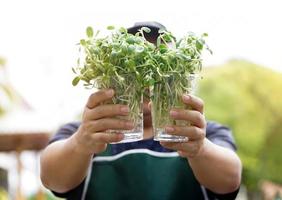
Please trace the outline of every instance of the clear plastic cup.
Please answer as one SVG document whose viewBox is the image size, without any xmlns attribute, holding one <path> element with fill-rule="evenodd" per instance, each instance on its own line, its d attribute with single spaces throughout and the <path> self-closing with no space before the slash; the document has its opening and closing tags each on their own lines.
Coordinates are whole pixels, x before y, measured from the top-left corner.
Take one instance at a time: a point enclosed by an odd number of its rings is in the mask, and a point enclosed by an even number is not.
<svg viewBox="0 0 282 200">
<path fill-rule="evenodd" d="M 183 94 L 193 94 L 196 88 L 196 84 L 198 79 L 198 74 L 189 74 L 185 80 L 181 79 L 172 75 L 168 77 L 166 77 L 162 84 L 156 84 L 150 88 L 150 93 L 152 105 L 151 106 L 152 121 L 153 125 L 154 136 L 154 140 L 158 141 L 177 142 L 183 142 L 188 141 L 188 138 L 184 136 L 180 136 L 168 134 L 165 130 L 165 127 L 173 125 L 180 126 L 190 126 L 190 123 L 188 121 L 180 120 L 175 120 L 171 118 L 169 113 L 171 109 L 175 108 L 184 109 L 190 109 L 185 103 L 184 105 L 182 98 Z"/>
<path fill-rule="evenodd" d="M 111 85 L 108 87 L 114 89 L 115 93 L 115 94 L 111 102 L 107 103 L 113 104 L 117 104 L 126 105 L 128 106 L 130 110 L 128 115 L 126 116 L 116 116 L 116 118 L 133 122 L 134 126 L 134 128 L 130 130 L 107 130 L 107 132 L 114 133 L 123 133 L 124 135 L 124 139 L 118 143 L 123 143 L 136 141 L 144 139 L 143 138 L 143 95 L 141 91 L 140 87 L 133 78 L 135 76 L 129 76 L 124 78 L 123 82 L 119 82 L 114 80 L 111 81 Z"/>
</svg>

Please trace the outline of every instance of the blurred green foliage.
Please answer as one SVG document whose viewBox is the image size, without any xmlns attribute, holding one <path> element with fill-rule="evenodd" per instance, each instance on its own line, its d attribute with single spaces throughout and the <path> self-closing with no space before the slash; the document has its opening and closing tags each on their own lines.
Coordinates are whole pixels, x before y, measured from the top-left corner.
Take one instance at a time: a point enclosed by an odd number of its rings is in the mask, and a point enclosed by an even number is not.
<svg viewBox="0 0 282 200">
<path fill-rule="evenodd" d="M 36 200 L 40 199 L 49 200 L 63 200 L 62 198 L 58 198 L 54 196 L 54 195 L 49 192 L 48 193 L 44 193 L 44 195 L 39 197 L 38 198 L 37 194 L 32 195 L 26 199 L 30 200 Z"/>
<path fill-rule="evenodd" d="M 205 110 L 206 118 L 210 120 L 214 120 L 229 126 L 232 130 L 238 146 L 238 153 L 243 163 L 243 182 L 249 190 L 256 190 L 260 179 L 267 179 L 278 183 L 282 183 L 282 173 L 280 172 L 282 167 L 282 158 L 281 154 L 282 148 L 282 128 L 281 124 L 282 120 L 282 74 L 252 63 L 241 60 L 232 60 L 221 66 L 206 68 L 203 73 L 203 79 L 200 81 L 198 94 L 205 102 Z"/>
<path fill-rule="evenodd" d="M 0 57 L 0 68 L 4 66 L 6 61 L 5 60 L 5 59 Z"/>
<path fill-rule="evenodd" d="M 7 79 L 5 72 L 5 66 L 6 62 L 4 58 L 0 57 L 0 117 L 5 114 L 8 110 L 10 105 L 14 102 L 15 97 L 14 92 L 12 89 L 12 87 L 8 84 Z"/>
<path fill-rule="evenodd" d="M 0 187 L 0 200 L 7 200 L 8 199 L 8 195 L 7 191 Z"/>
</svg>

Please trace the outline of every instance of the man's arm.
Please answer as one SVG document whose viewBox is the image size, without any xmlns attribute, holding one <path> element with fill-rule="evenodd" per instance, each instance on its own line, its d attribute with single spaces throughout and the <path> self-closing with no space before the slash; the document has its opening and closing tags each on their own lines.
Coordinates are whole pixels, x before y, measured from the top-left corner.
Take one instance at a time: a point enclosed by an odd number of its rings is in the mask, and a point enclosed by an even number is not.
<svg viewBox="0 0 282 200">
<path fill-rule="evenodd" d="M 47 146 L 47 147 L 43 152 L 41 156 L 41 180 L 44 186 L 49 189 L 56 192 L 60 193 L 64 193 L 74 188 L 80 184 L 86 176 L 88 168 L 92 158 L 92 154 L 86 154 L 80 150 L 75 138 L 76 132 L 70 138 L 54 142 Z"/>
<path fill-rule="evenodd" d="M 170 114 L 172 118 L 179 120 L 188 120 L 192 125 L 188 127 L 177 127 L 179 126 L 166 127 L 166 131 L 172 134 L 186 136 L 189 138 L 189 142 L 177 143 L 173 143 L 163 142 L 161 143 L 164 147 L 178 151 L 181 156 L 186 157 L 196 177 L 200 184 L 214 192 L 220 194 L 224 194 L 233 192 L 239 188 L 241 180 L 241 162 L 238 156 L 232 151 L 226 148 L 217 145 L 209 141 L 206 137 L 206 122 L 203 113 L 204 108 L 202 100 L 194 96 L 183 96 L 183 102 L 191 107 L 193 110 L 188 110 L 173 109 Z"/>
<path fill-rule="evenodd" d="M 81 124 L 76 132 L 70 137 L 66 139 L 52 143 L 45 149 L 41 155 L 41 179 L 43 184 L 49 189 L 56 192 L 61 193 L 69 191 L 79 185 L 86 176 L 89 165 L 94 154 L 99 153 L 105 150 L 107 146 L 107 143 L 118 142 L 123 139 L 123 134 L 113 134 L 105 133 L 105 130 L 110 129 L 133 129 L 133 123 L 129 121 L 114 118 L 114 116 L 121 115 L 128 115 L 129 111 L 128 106 L 122 105 L 116 105 L 102 104 L 103 102 L 111 99 L 114 94 L 113 90 L 101 90 L 91 95 L 84 110 Z"/>
<path fill-rule="evenodd" d="M 239 188 L 241 180 L 241 162 L 237 155 L 232 151 L 226 148 L 217 145 L 211 142 L 205 138 L 201 153 L 194 157 L 188 157 L 188 161 L 198 181 L 204 186 L 214 192 L 220 194 L 224 194 L 233 192 Z"/>
</svg>

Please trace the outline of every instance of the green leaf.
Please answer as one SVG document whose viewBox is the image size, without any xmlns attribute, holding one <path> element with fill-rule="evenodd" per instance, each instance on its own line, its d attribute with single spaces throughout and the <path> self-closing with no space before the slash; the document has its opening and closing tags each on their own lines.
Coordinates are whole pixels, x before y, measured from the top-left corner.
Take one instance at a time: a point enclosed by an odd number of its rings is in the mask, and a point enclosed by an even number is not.
<svg viewBox="0 0 282 200">
<path fill-rule="evenodd" d="M 129 53 L 133 53 L 135 50 L 135 46 L 131 44 L 128 46 L 128 51 Z"/>
<path fill-rule="evenodd" d="M 123 53 L 127 53 L 127 48 L 128 48 L 126 44 L 127 43 L 123 43 L 121 46 L 122 51 Z"/>
<path fill-rule="evenodd" d="M 80 77 L 78 76 L 74 78 L 72 82 L 72 85 L 75 86 L 79 83 L 80 79 Z"/>
<path fill-rule="evenodd" d="M 196 47 L 199 51 L 203 49 L 203 45 L 202 41 L 197 40 L 196 43 Z"/>
<path fill-rule="evenodd" d="M 164 54 L 163 53 L 167 52 L 168 49 L 166 45 L 165 44 L 161 44 L 159 45 L 160 53 Z"/>
<path fill-rule="evenodd" d="M 141 37 L 137 37 L 136 39 L 135 37 L 135 43 L 139 44 L 143 42 L 142 38 Z"/>
<path fill-rule="evenodd" d="M 147 27 L 143 27 L 142 26 L 141 31 L 147 32 L 145 33 L 150 33 L 151 31 L 151 29 Z"/>
<path fill-rule="evenodd" d="M 160 35 L 157 39 L 157 46 L 158 48 L 161 44 L 161 39 Z"/>
<path fill-rule="evenodd" d="M 163 34 L 163 39 L 167 42 L 171 42 L 172 40 L 171 36 L 167 34 L 165 34 L 164 36 Z"/>
<path fill-rule="evenodd" d="M 113 26 L 109 26 L 108 25 L 107 30 L 114 30 L 116 28 Z"/>
<path fill-rule="evenodd" d="M 78 58 L 77 61 L 77 66 L 81 65 L 80 64 L 80 58 Z"/>
<path fill-rule="evenodd" d="M 213 52 L 208 46 L 206 47 L 210 54 L 213 55 Z"/>
<path fill-rule="evenodd" d="M 98 30 L 97 32 L 96 30 L 95 37 L 97 37 L 100 32 L 100 30 Z"/>
<path fill-rule="evenodd" d="M 86 46 L 86 42 L 85 39 L 81 39 L 80 42 L 80 43 L 82 46 Z"/>
<path fill-rule="evenodd" d="M 167 49 L 167 46 L 164 44 L 160 44 L 159 47 L 161 49 Z"/>
<path fill-rule="evenodd" d="M 88 26 L 90 27 L 87 27 L 86 32 L 87 36 L 90 38 L 94 37 L 93 36 L 93 31 L 92 27 Z"/>
<path fill-rule="evenodd" d="M 127 33 L 127 29 L 123 27 L 122 26 L 119 30 L 119 32 L 123 33 Z"/>
<path fill-rule="evenodd" d="M 76 74 L 76 72 L 74 68 L 72 66 L 72 72 Z"/>
<path fill-rule="evenodd" d="M 136 51 L 138 53 L 142 53 L 144 51 L 144 47 L 142 46 L 138 46 L 140 45 L 136 46 L 135 52 Z"/>
<path fill-rule="evenodd" d="M 135 38 L 133 37 L 128 37 L 126 40 L 127 43 L 130 44 L 134 44 L 135 42 Z"/>
</svg>

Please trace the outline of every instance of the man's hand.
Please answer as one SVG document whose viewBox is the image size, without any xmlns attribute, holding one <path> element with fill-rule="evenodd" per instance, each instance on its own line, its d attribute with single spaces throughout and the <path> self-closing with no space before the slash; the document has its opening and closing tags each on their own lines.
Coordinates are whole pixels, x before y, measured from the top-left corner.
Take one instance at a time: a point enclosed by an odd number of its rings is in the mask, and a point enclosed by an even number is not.
<svg viewBox="0 0 282 200">
<path fill-rule="evenodd" d="M 184 120 L 188 121 L 191 125 L 186 127 L 174 126 L 168 126 L 164 129 L 170 134 L 173 135 L 186 136 L 189 140 L 186 142 L 161 142 L 161 145 L 169 149 L 177 150 L 180 156 L 190 158 L 198 156 L 202 150 L 204 145 L 204 141 L 206 133 L 206 122 L 203 114 L 204 106 L 203 101 L 199 98 L 194 96 L 188 95 L 184 95 L 182 99 L 187 106 L 191 108 L 190 110 L 178 109 L 173 109 L 170 111 L 170 115 L 173 119 L 178 120 Z"/>
<path fill-rule="evenodd" d="M 130 130 L 134 126 L 132 122 L 115 118 L 115 116 L 124 116 L 129 114 L 129 110 L 128 106 L 124 105 L 102 104 L 104 102 L 111 99 L 114 95 L 114 91 L 111 89 L 109 90 L 101 90 L 97 92 L 92 94 L 89 98 L 83 114 L 82 121 L 80 126 L 78 130 L 74 135 L 74 139 L 78 148 L 81 152 L 89 154 L 98 153 L 103 151 L 107 148 L 107 143 L 118 142 L 123 139 L 123 134 L 119 133 L 115 134 L 111 133 L 106 133 L 106 130 L 112 129 L 117 130 Z"/>
</svg>

